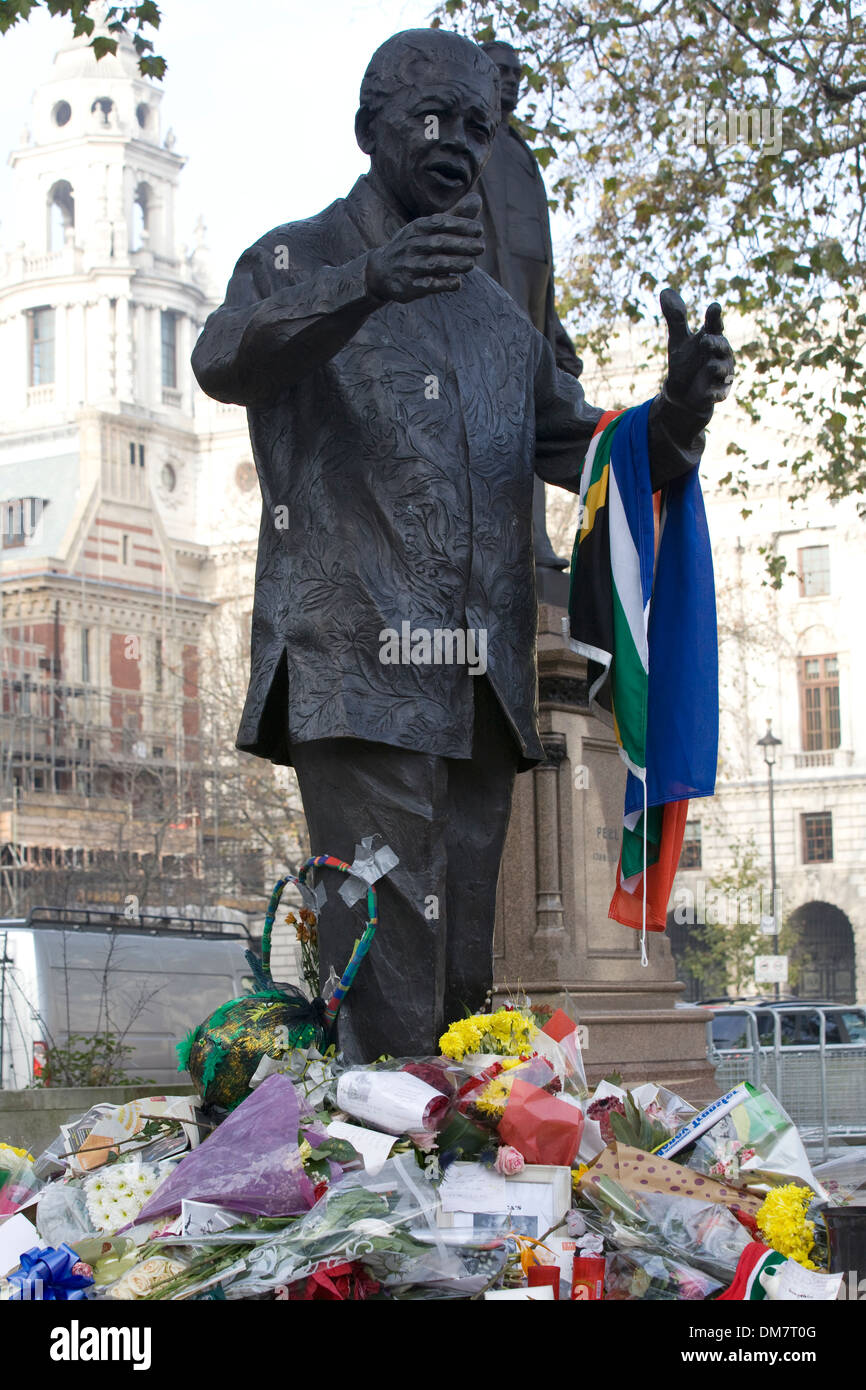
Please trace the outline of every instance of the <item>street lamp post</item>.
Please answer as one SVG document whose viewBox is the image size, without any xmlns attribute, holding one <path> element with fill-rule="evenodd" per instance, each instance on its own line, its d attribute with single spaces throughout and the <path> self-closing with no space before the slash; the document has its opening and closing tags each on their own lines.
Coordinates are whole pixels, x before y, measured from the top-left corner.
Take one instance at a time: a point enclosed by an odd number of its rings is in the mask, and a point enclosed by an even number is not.
<svg viewBox="0 0 866 1390">
<path fill-rule="evenodd" d="M 774 931 L 773 937 L 774 947 L 774 955 L 779 956 L 779 924 L 776 897 L 776 855 L 775 844 L 773 768 L 776 758 L 776 751 L 782 741 L 771 733 L 771 720 L 767 719 L 767 732 L 756 744 L 762 748 L 768 773 L 770 841 L 771 865 L 771 897 Z M 775 980 L 775 998 L 778 1002 L 780 995 L 779 980 Z"/>
</svg>

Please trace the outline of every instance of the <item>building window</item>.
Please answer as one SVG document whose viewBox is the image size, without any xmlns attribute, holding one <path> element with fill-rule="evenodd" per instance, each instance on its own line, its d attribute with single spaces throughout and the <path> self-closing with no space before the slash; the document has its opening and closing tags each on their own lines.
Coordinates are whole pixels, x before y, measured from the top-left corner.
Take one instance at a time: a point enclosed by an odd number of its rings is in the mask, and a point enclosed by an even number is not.
<svg viewBox="0 0 866 1390">
<path fill-rule="evenodd" d="M 150 228 L 150 187 L 145 183 L 140 183 L 136 188 L 134 195 L 132 222 L 132 240 L 131 251 L 137 251 L 143 249 L 147 244 Z"/>
<path fill-rule="evenodd" d="M 0 542 L 3 548 L 14 548 L 26 545 L 28 541 L 35 538 L 47 500 L 34 497 L 12 499 L 0 503 Z"/>
<path fill-rule="evenodd" d="M 161 316 L 162 379 L 162 388 L 177 389 L 177 369 L 176 338 L 177 316 L 171 311 L 162 311 Z"/>
<path fill-rule="evenodd" d="M 143 469 L 145 465 L 145 447 L 143 443 L 136 443 L 131 441 L 129 444 L 129 461 L 132 468 L 138 467 Z"/>
<path fill-rule="evenodd" d="M 798 567 L 801 597 L 828 595 L 830 591 L 830 568 L 829 545 L 802 547 L 798 553 Z"/>
<path fill-rule="evenodd" d="M 829 862 L 833 860 L 832 814 L 828 812 L 802 814 L 803 863 Z"/>
<path fill-rule="evenodd" d="M 679 865 L 679 869 L 700 869 L 702 865 L 701 821 L 687 820 L 685 828 L 681 855 Z"/>
<path fill-rule="evenodd" d="M 55 380 L 55 312 L 53 308 L 41 307 L 30 311 L 28 316 L 29 324 L 29 383 L 31 387 L 53 384 Z"/>
<path fill-rule="evenodd" d="M 53 253 L 62 249 L 66 241 L 67 233 L 74 228 L 75 217 L 73 192 L 71 184 L 65 180 L 60 180 L 53 185 L 49 193 L 49 226 L 48 231 L 49 251 Z"/>
<path fill-rule="evenodd" d="M 108 127 L 110 124 L 110 118 L 114 105 L 113 101 L 107 97 L 101 97 L 94 100 L 91 106 L 91 114 L 101 113 L 101 125 Z"/>
<path fill-rule="evenodd" d="M 123 565 L 127 565 L 129 562 L 129 536 L 125 532 L 122 536 L 121 549 L 121 561 Z"/>
<path fill-rule="evenodd" d="M 156 637 L 154 644 L 154 686 L 156 693 L 162 693 L 164 685 L 163 650 L 163 641 L 161 637 Z"/>
<path fill-rule="evenodd" d="M 840 706 L 839 697 L 839 664 L 836 654 L 817 657 L 799 658 L 799 672 L 802 748 L 807 751 L 839 748 L 841 741 Z"/>
<path fill-rule="evenodd" d="M 90 630 L 86 628 L 81 628 L 81 679 L 83 683 L 90 683 L 91 677 L 90 652 Z"/>
</svg>

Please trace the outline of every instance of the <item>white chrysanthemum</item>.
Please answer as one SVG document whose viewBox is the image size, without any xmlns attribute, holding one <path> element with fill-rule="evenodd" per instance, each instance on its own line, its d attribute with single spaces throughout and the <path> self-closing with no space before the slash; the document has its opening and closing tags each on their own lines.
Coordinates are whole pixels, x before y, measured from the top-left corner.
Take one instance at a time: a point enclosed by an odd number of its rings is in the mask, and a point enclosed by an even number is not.
<svg viewBox="0 0 866 1390">
<path fill-rule="evenodd" d="M 142 1164 L 139 1158 L 111 1165 L 89 1179 L 85 1187 L 88 1214 L 96 1229 L 106 1232 L 114 1231 L 134 1220 L 159 1183 L 159 1174 L 154 1166 Z"/>
<path fill-rule="evenodd" d="M 111 1204 L 98 1197 L 94 1197 L 88 1194 L 86 1203 L 88 1215 L 96 1229 L 103 1232 L 110 1230 L 114 1224 L 110 1208 Z"/>
</svg>

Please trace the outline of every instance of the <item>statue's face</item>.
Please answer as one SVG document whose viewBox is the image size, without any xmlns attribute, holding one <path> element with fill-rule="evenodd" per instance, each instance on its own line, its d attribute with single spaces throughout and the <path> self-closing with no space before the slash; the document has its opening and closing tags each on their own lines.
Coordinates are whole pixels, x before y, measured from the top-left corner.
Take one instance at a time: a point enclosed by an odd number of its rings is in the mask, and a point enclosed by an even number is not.
<svg viewBox="0 0 866 1390">
<path fill-rule="evenodd" d="M 508 44 L 498 44 L 485 50 L 490 58 L 498 68 L 500 75 L 501 107 L 503 111 L 512 112 L 518 104 L 521 79 L 521 65 L 518 53 Z"/>
<path fill-rule="evenodd" d="M 362 146 L 371 157 L 372 172 L 410 219 L 448 210 L 471 190 L 490 152 L 501 112 L 494 80 L 466 70 L 451 74 L 431 62 L 418 69 L 419 80 L 413 87 L 407 84 L 379 110 L 369 124 Z"/>
</svg>

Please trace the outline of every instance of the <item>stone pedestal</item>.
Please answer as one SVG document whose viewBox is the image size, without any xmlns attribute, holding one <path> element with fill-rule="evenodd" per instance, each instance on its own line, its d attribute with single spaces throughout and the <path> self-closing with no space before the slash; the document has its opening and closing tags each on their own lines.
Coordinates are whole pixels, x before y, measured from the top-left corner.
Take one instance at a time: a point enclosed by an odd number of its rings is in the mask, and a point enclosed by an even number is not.
<svg viewBox="0 0 866 1390">
<path fill-rule="evenodd" d="M 564 646 L 561 625 L 564 609 L 539 604 L 539 694 L 541 734 L 548 762 L 518 777 L 499 886 L 494 954 L 494 994 L 497 1001 L 520 988 L 537 1003 L 566 1006 L 585 1028 L 584 1058 L 590 1082 L 616 1070 L 629 1082 L 657 1080 L 696 1103 L 704 1103 L 719 1093 L 706 1057 L 706 1010 L 674 1007 L 682 992 L 666 936 L 648 933 L 649 967 L 641 967 L 639 933 L 608 918 L 620 849 L 625 773 L 611 730 L 588 713 L 585 662 Z"/>
</svg>

